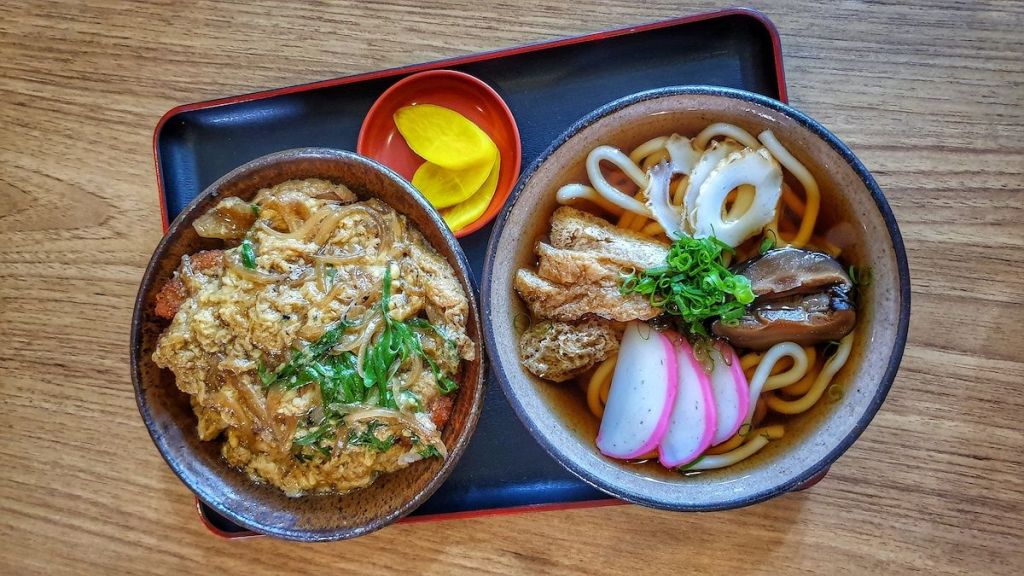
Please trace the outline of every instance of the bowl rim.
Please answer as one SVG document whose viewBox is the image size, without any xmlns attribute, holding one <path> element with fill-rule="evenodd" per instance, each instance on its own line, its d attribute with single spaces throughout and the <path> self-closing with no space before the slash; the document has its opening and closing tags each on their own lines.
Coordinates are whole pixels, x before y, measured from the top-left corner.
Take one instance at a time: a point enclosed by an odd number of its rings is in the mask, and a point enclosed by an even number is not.
<svg viewBox="0 0 1024 576">
<path fill-rule="evenodd" d="M 817 121 L 788 105 L 759 94 L 725 87 L 702 85 L 685 85 L 664 87 L 636 93 L 605 104 L 576 121 L 535 159 L 523 174 L 497 219 L 486 250 L 480 293 L 485 345 L 494 352 L 497 348 L 490 320 L 492 314 L 491 291 L 492 272 L 499 240 L 503 234 L 507 218 L 518 202 L 523 191 L 540 167 L 567 141 L 598 120 L 637 103 L 667 97 L 693 95 L 717 96 L 752 103 L 781 113 L 827 143 L 855 172 L 871 195 L 887 229 L 897 263 L 900 305 L 896 334 L 885 371 L 870 403 L 858 418 L 851 431 L 822 458 L 793 476 L 787 482 L 737 498 L 696 504 L 675 502 L 622 491 L 614 485 L 594 476 L 565 452 L 562 447 L 549 442 L 532 420 L 518 397 L 497 353 L 493 354 L 492 369 L 515 413 L 533 437 L 555 460 L 572 473 L 595 488 L 626 501 L 660 509 L 683 511 L 713 511 L 737 508 L 759 503 L 795 489 L 826 469 L 840 457 L 861 435 L 882 405 L 895 379 L 906 345 L 911 307 L 910 274 L 904 243 L 896 219 L 880 187 L 865 166 L 839 138 Z"/>
<path fill-rule="evenodd" d="M 363 118 L 357 138 L 356 152 L 373 160 L 368 152 L 370 126 L 375 120 L 379 121 L 380 108 L 396 93 L 418 83 L 428 82 L 437 78 L 452 80 L 472 87 L 494 101 L 501 116 L 507 122 L 513 145 L 510 151 L 512 155 L 511 161 L 502 159 L 502 172 L 507 162 L 509 172 L 513 177 L 509 186 L 498 188 L 482 215 L 454 233 L 455 238 L 463 238 L 475 233 L 493 221 L 507 203 L 518 183 L 518 176 L 522 166 L 522 143 L 521 136 L 515 116 L 497 90 L 479 78 L 464 72 L 448 68 L 439 68 L 413 73 L 400 79 L 382 92 L 373 103 Z"/>
<path fill-rule="evenodd" d="M 218 178 L 188 203 L 173 220 L 154 249 L 141 280 L 135 300 L 130 328 L 129 363 L 136 404 L 146 429 L 162 458 L 175 475 L 197 498 L 234 523 L 260 534 L 291 540 L 310 542 L 331 541 L 354 538 L 380 529 L 411 513 L 429 498 L 449 476 L 467 448 L 482 412 L 485 380 L 488 368 L 485 342 L 479 341 L 480 367 L 477 381 L 459 383 L 463 386 L 470 384 L 475 388 L 475 397 L 469 411 L 463 431 L 457 437 L 440 469 L 420 492 L 390 513 L 357 526 L 315 530 L 276 527 L 253 520 L 223 505 L 213 492 L 199 486 L 173 457 L 152 423 L 152 411 L 142 389 L 140 346 L 145 309 L 143 295 L 146 287 L 159 280 L 156 276 L 158 265 L 174 242 L 172 238 L 187 218 L 207 197 L 215 195 L 224 184 L 277 162 L 303 158 L 337 160 L 356 163 L 377 171 L 398 184 L 428 216 L 433 226 L 441 231 L 442 237 L 452 250 L 462 274 L 467 279 L 467 297 L 469 305 L 479 311 L 476 295 L 478 288 L 468 260 L 459 243 L 437 213 L 407 181 L 388 167 L 372 159 L 350 151 L 323 147 L 299 147 L 275 152 L 252 159 Z M 476 324 L 479 332 L 483 332 L 481 319 L 478 311 Z"/>
</svg>

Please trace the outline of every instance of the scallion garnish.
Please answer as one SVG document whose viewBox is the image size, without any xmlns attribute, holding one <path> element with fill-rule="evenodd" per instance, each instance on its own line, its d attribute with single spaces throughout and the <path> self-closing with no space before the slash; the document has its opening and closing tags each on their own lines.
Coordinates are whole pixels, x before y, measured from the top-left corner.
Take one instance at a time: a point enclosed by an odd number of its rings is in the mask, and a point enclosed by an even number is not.
<svg viewBox="0 0 1024 576">
<path fill-rule="evenodd" d="M 240 248 L 241 256 L 241 260 L 244 267 L 250 269 L 256 269 L 256 258 L 253 246 L 250 240 L 247 238 L 242 241 Z"/>
<path fill-rule="evenodd" d="M 367 425 L 366 429 L 358 433 L 354 430 L 350 430 L 348 440 L 348 444 L 359 446 L 366 446 L 380 452 L 385 452 L 395 445 L 398 439 L 396 436 L 392 435 L 384 439 L 379 438 L 376 434 L 377 430 L 385 425 L 377 420 L 372 420 Z"/>
<path fill-rule="evenodd" d="M 441 454 L 433 444 L 426 446 L 418 451 L 419 455 L 424 458 L 441 457 Z"/>
<path fill-rule="evenodd" d="M 625 276 L 620 290 L 624 294 L 640 294 L 648 297 L 652 306 L 662 309 L 680 323 L 680 329 L 697 336 L 710 337 L 704 322 L 715 317 L 727 322 L 739 320 L 754 297 L 749 280 L 728 270 L 724 265 L 723 252 L 733 252 L 732 248 L 713 237 L 696 239 L 685 235 L 673 243 L 666 258 L 666 265 Z"/>
<path fill-rule="evenodd" d="M 324 454 L 321 441 L 337 437 L 337 429 L 343 422 L 344 406 L 364 402 L 371 396 L 370 391 L 376 390 L 376 403 L 383 408 L 400 409 L 389 384 L 404 361 L 416 355 L 427 364 L 441 393 L 449 394 L 458 388 L 457 384 L 426 354 L 414 329 L 432 330 L 441 337 L 454 353 L 455 344 L 442 330 L 421 319 L 397 320 L 390 316 L 390 303 L 392 282 L 390 268 L 385 268 L 380 306 L 384 321 L 384 327 L 378 339 L 366 349 L 362 365 L 362 376 L 356 371 L 357 355 L 348 351 L 337 354 L 331 352 L 351 324 L 343 320 L 328 330 L 315 342 L 301 350 L 293 350 L 289 359 L 272 372 L 260 361 L 256 370 L 265 387 L 277 385 L 293 390 L 314 383 L 319 386 L 325 415 L 316 427 L 293 441 L 296 446 L 313 448 Z M 349 430 L 349 444 L 385 451 L 393 445 L 397 438 L 381 440 L 373 432 L 383 424 L 372 422 L 367 431 L 359 433 Z M 413 392 L 406 390 L 402 392 L 403 404 L 412 404 L 417 412 L 425 411 L 421 401 Z"/>
</svg>

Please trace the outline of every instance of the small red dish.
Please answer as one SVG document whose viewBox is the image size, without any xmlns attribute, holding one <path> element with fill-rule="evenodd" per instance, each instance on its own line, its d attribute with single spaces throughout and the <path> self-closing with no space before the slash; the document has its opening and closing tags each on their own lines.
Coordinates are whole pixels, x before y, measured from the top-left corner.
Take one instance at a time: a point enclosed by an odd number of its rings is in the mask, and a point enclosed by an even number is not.
<svg viewBox="0 0 1024 576">
<path fill-rule="evenodd" d="M 503 206 L 516 183 L 521 166 L 521 140 L 514 117 L 502 98 L 489 86 L 473 76 L 452 70 L 432 70 L 411 75 L 399 81 L 386 90 L 371 107 L 364 120 L 357 140 L 357 153 L 378 161 L 394 170 L 404 178 L 410 181 L 417 168 L 425 161 L 410 149 L 396 127 L 393 116 L 400 107 L 417 104 L 432 104 L 445 107 L 460 113 L 483 129 L 495 143 L 501 156 L 501 164 L 498 182 L 494 197 L 481 217 L 454 234 L 458 238 L 465 237 L 480 229 L 494 218 Z"/>
</svg>

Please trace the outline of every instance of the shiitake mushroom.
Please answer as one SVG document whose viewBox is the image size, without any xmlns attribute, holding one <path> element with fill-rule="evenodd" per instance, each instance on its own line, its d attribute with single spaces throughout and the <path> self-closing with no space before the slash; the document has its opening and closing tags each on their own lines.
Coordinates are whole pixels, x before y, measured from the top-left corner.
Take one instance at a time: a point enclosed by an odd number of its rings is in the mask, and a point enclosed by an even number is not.
<svg viewBox="0 0 1024 576">
<path fill-rule="evenodd" d="M 823 253 L 793 248 L 784 248 L 769 251 L 763 255 L 739 265 L 735 271 L 750 280 L 755 299 L 743 316 L 734 322 L 715 321 L 712 326 L 713 333 L 730 341 L 734 346 L 758 350 L 766 349 L 778 343 L 787 341 L 807 345 L 840 339 L 852 330 L 856 322 L 856 311 L 851 296 L 853 284 L 849 276 L 838 261 Z"/>
</svg>

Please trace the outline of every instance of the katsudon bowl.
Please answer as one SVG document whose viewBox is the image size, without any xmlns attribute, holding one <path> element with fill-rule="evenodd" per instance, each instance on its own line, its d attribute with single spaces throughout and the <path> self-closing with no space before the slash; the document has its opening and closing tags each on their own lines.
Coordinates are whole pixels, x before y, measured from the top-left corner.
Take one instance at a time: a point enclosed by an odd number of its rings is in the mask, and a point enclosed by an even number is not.
<svg viewBox="0 0 1024 576">
<path fill-rule="evenodd" d="M 602 107 L 575 123 L 528 168 L 498 219 L 487 250 L 481 295 L 486 341 L 494 370 L 512 407 L 537 441 L 560 463 L 583 480 L 612 495 L 637 504 L 678 511 L 708 511 L 748 506 L 804 486 L 827 470 L 858 438 L 878 411 L 896 375 L 905 344 L 910 311 L 910 289 L 907 262 L 899 229 L 887 202 L 872 176 L 844 143 L 817 122 L 785 104 L 751 93 L 715 87 L 672 87 L 635 94 Z M 821 185 L 821 220 L 831 241 L 842 247 L 842 261 L 871 272 L 872 281 L 860 283 L 853 346 L 845 366 L 835 375 L 827 395 L 808 411 L 786 420 L 785 435 L 739 463 L 698 473 L 662 467 L 657 460 L 631 461 L 607 458 L 595 444 L 601 422 L 588 407 L 583 381 L 558 383 L 538 378 L 525 368 L 520 356 L 519 338 L 535 321 L 514 288 L 517 270 L 536 267 L 535 245 L 547 239 L 553 212 L 560 206 L 555 193 L 567 184 L 587 182 L 587 155 L 598 146 L 609 145 L 626 153 L 653 138 L 674 133 L 692 137 L 716 121 L 730 123 L 756 135 L 769 128 Z M 577 295 L 573 302 L 586 307 L 587 295 Z"/>
<path fill-rule="evenodd" d="M 484 360 L 474 289 L 465 255 L 445 224 L 409 183 L 381 164 L 349 152 L 316 148 L 288 150 L 259 158 L 232 171 L 209 186 L 178 215 L 157 247 L 145 271 L 135 305 L 131 333 L 131 369 L 138 407 L 155 445 L 172 470 L 196 496 L 230 521 L 261 534 L 302 541 L 320 541 L 352 538 L 380 528 L 408 514 L 430 497 L 449 475 L 466 449 L 481 412 Z M 334 185 L 343 184 L 359 200 L 379 199 L 419 230 L 428 246 L 449 264 L 469 303 L 464 333 L 475 350 L 475 358 L 461 362 L 461 370 L 453 376 L 458 385 L 447 421 L 440 429 L 440 438 L 447 450 L 447 457 L 426 457 L 394 472 L 380 474 L 369 486 L 344 493 L 289 495 L 272 484 L 256 482 L 242 471 L 229 465 L 222 453 L 223 436 L 203 442 L 197 433 L 197 418 L 190 404 L 190 397 L 178 388 L 173 372 L 159 368 L 153 358 L 160 336 L 171 322 L 157 314 L 158 295 L 178 267 L 183 255 L 225 246 L 222 241 L 200 238 L 192 224 L 224 198 L 236 197 L 250 203 L 258 191 L 291 180 L 318 179 Z"/>
</svg>

